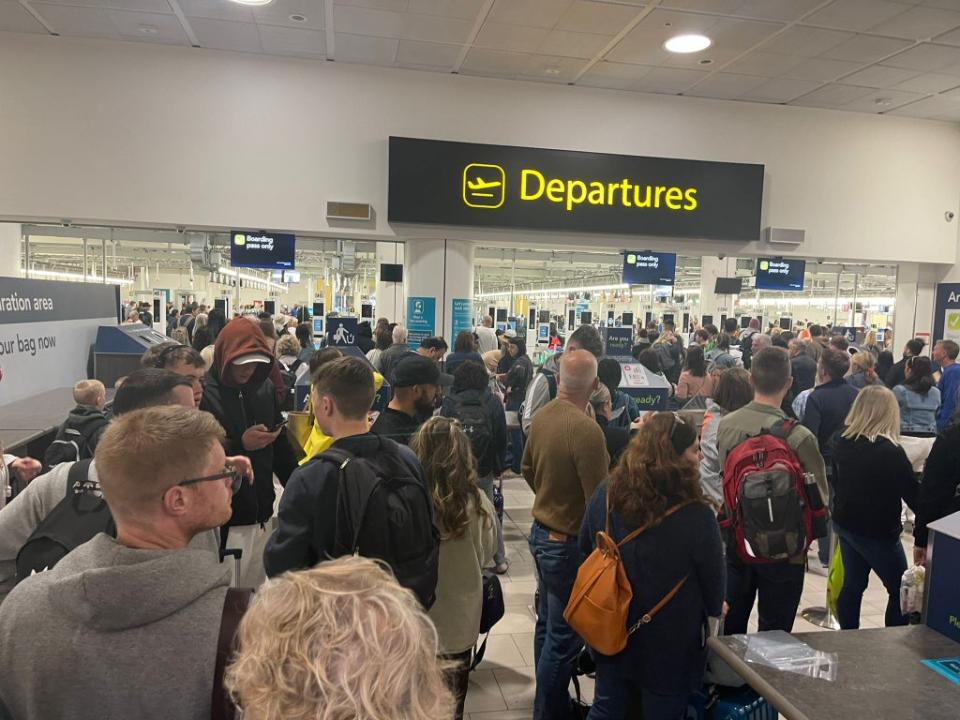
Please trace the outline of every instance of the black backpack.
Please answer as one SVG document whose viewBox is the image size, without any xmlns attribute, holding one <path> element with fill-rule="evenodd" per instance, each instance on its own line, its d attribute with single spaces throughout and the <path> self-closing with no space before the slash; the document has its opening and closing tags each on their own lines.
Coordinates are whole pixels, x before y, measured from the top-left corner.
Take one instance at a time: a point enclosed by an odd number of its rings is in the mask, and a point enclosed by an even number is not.
<svg viewBox="0 0 960 720">
<path fill-rule="evenodd" d="M 279 368 L 284 387 L 284 398 L 280 409 L 284 411 L 291 411 L 295 410 L 296 385 L 297 379 L 296 371 L 303 361 L 298 359 L 288 368 L 283 363 L 279 363 Z"/>
<path fill-rule="evenodd" d="M 89 438 L 79 430 L 69 426 L 69 419 L 60 426 L 55 438 L 45 451 L 43 460 L 45 466 L 49 467 L 66 462 L 74 462 L 86 459 L 92 458 L 94 454 Z"/>
<path fill-rule="evenodd" d="M 459 421 L 470 442 L 473 455 L 478 467 L 478 471 L 481 476 L 487 475 L 492 469 L 486 466 L 485 460 L 493 441 L 493 423 L 485 404 L 483 395 L 478 397 L 476 393 L 471 392 L 452 396 L 453 406 L 451 412 L 451 416 Z"/>
<path fill-rule="evenodd" d="M 66 495 L 40 523 L 20 550 L 16 559 L 17 583 L 29 576 L 52 568 L 66 555 L 76 547 L 88 541 L 101 532 L 115 537 L 116 528 L 112 515 L 100 491 L 99 485 L 89 479 L 89 471 L 92 460 L 87 459 L 75 463 L 68 471 Z"/>
<path fill-rule="evenodd" d="M 390 566 L 400 585 L 413 591 L 425 609 L 429 609 L 435 601 L 439 554 L 439 534 L 433 523 L 433 500 L 423 481 L 419 479 L 400 453 L 398 444 L 386 438 L 379 438 L 379 446 L 376 452 L 368 456 L 356 456 L 340 448 L 332 447 L 320 455 L 319 459 L 335 463 L 339 466 L 337 507 L 333 557 L 356 555 L 381 560 Z"/>
<path fill-rule="evenodd" d="M 552 400 L 556 398 L 558 389 L 558 381 L 556 372 L 542 367 L 537 373 L 544 375 L 548 384 L 549 399 Z"/>
</svg>

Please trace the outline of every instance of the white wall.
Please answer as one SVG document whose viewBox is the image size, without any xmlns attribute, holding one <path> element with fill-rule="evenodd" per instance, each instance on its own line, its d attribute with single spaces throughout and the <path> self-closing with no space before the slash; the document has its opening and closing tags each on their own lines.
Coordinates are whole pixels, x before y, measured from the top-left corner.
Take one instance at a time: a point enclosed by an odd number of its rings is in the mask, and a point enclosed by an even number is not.
<svg viewBox="0 0 960 720">
<path fill-rule="evenodd" d="M 951 264 L 956 260 L 958 221 L 944 222 L 944 211 L 960 211 L 960 128 L 949 124 L 808 109 L 627 93 L 394 70 L 191 49 L 0 33 L 0 151 L 5 171 L 0 174 L 0 219 L 73 220 L 220 227 L 241 226 L 348 235 L 350 229 L 330 228 L 323 217 L 325 200 L 370 201 L 377 212 L 376 227 L 356 234 L 374 238 L 395 236 L 387 224 L 387 137 L 394 135 L 766 164 L 763 225 L 807 229 L 807 242 L 795 255 Z M 638 240 L 457 230 L 447 237 L 621 247 Z M 693 251 L 747 255 L 763 250 L 757 243 L 745 245 L 675 241 L 644 244 Z"/>
</svg>

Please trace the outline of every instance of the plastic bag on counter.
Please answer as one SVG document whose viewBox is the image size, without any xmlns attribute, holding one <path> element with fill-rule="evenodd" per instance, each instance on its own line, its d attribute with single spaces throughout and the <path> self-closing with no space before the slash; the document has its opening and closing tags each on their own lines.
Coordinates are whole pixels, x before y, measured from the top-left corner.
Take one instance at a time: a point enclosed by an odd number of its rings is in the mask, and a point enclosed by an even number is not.
<svg viewBox="0 0 960 720">
<path fill-rule="evenodd" d="M 925 568 L 918 565 L 908 568 L 904 573 L 901 581 L 900 594 L 901 612 L 905 615 L 917 618 L 923 613 Z"/>
<path fill-rule="evenodd" d="M 783 671 L 829 681 L 836 681 L 839 661 L 837 654 L 820 651 L 815 649 L 784 631 L 776 630 L 747 635 L 747 649 L 744 657 L 746 661 L 764 665 Z"/>
</svg>

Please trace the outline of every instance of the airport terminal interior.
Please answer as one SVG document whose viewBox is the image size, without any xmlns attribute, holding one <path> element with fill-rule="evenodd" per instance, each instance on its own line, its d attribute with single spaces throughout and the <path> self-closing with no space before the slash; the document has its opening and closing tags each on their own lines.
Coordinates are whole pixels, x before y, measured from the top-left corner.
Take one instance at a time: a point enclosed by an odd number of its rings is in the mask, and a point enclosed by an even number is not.
<svg viewBox="0 0 960 720">
<path fill-rule="evenodd" d="M 0 720 L 125 718 L 383 720 L 747 720 L 956 719 L 960 696 L 960 0 L 0 0 L 0 590 Z"/>
</svg>

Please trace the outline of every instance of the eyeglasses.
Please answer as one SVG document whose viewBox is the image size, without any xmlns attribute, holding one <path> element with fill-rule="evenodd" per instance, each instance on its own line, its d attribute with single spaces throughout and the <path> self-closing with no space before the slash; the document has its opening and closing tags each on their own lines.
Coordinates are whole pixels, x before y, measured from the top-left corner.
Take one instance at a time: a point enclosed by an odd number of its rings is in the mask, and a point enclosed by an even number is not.
<svg viewBox="0 0 960 720">
<path fill-rule="evenodd" d="M 197 484 L 203 482 L 231 479 L 231 490 L 233 494 L 237 493 L 241 486 L 243 478 L 237 471 L 229 468 L 224 468 L 223 472 L 216 474 L 182 481 L 177 485 L 186 486 Z"/>
</svg>

